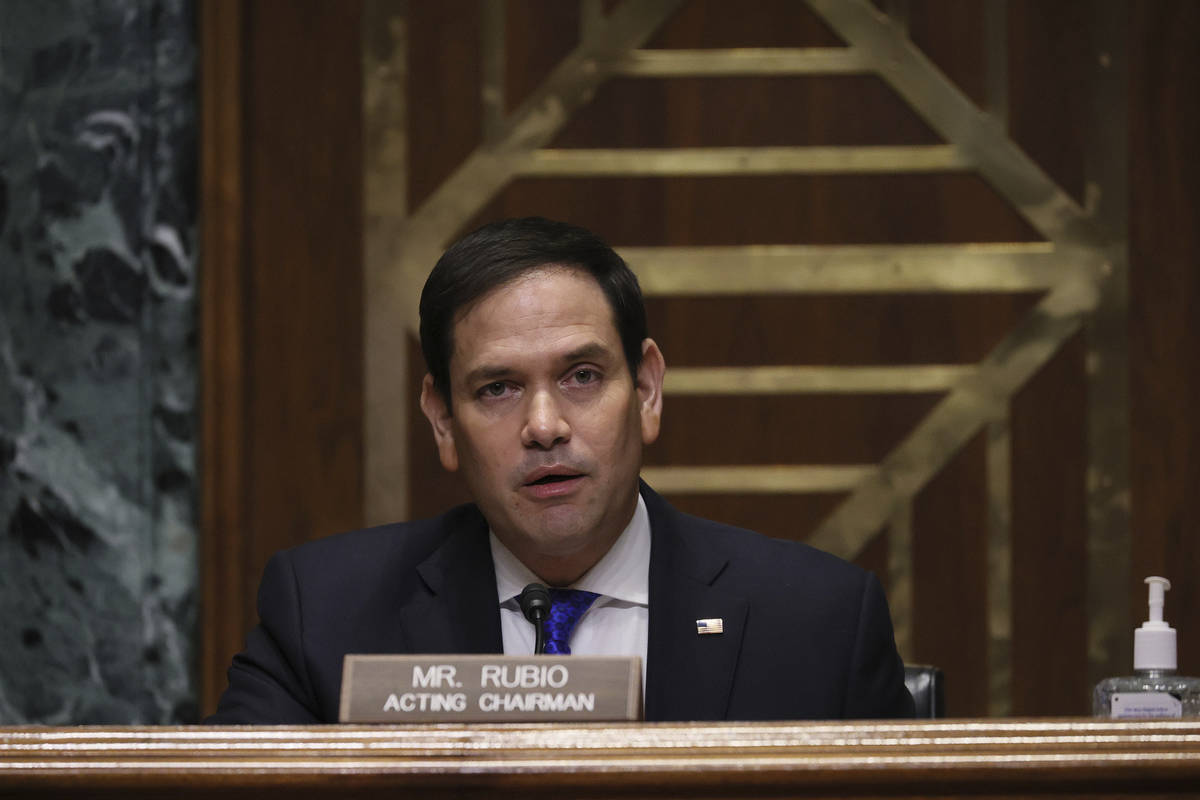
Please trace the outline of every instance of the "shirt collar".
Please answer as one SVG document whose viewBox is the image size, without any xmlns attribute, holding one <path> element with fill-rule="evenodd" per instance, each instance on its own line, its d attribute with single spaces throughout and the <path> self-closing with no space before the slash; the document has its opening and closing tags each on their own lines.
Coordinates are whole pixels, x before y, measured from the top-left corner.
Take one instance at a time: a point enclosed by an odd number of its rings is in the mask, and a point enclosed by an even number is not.
<svg viewBox="0 0 1200 800">
<path fill-rule="evenodd" d="M 611 548 L 592 568 L 569 588 L 585 590 L 632 604 L 648 605 L 648 584 L 651 541 L 649 516 L 643 499 L 639 492 L 633 517 Z M 489 539 L 495 570 L 499 602 L 503 604 L 518 596 L 529 583 L 541 582 L 495 535 L 489 528 Z"/>
</svg>

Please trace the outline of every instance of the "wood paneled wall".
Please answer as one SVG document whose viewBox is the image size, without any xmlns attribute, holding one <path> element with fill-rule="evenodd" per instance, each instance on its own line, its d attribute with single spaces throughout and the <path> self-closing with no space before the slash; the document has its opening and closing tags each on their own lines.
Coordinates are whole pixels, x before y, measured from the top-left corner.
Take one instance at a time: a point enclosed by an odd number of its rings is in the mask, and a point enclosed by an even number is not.
<svg viewBox="0 0 1200 800">
<path fill-rule="evenodd" d="M 210 709 L 231 653 L 252 618 L 252 589 L 271 550 L 356 525 L 362 517 L 361 85 L 359 4 L 204 4 L 205 209 L 205 503 L 205 702 Z M 1200 673 L 1200 583 L 1193 580 L 1200 512 L 1190 500 L 1200 478 L 1200 430 L 1190 413 L 1200 395 L 1200 310 L 1199 174 L 1188 154 L 1200 131 L 1189 88 L 1200 76 L 1200 63 L 1189 44 L 1200 32 L 1195 3 L 1129 3 L 1130 107 L 1113 109 L 1114 119 L 1130 122 L 1133 562 L 1128 570 L 1131 620 L 1141 619 L 1140 577 L 1157 571 L 1177 576 L 1167 609 L 1180 630 L 1180 665 Z M 523 179 L 510 185 L 477 220 L 527 213 L 551 214 L 595 228 L 616 245 L 1029 240 L 1035 235 L 982 180 L 968 174 L 873 177 Z M 1087 712 L 1085 347 L 1077 337 L 1013 401 L 1013 711 L 1022 715 Z M 1027 295 L 859 297 L 656 298 L 649 303 L 652 330 L 673 365 L 971 363 L 987 352 L 1033 301 Z M 650 147 L 791 144 L 928 144 L 937 137 L 876 78 L 614 80 L 563 130 L 554 146 Z M 947 669 L 951 714 L 982 715 L 988 708 L 984 530 L 986 443 L 979 437 L 921 493 L 914 507 L 914 657 Z M 662 441 L 647 454 L 649 463 L 847 462 L 876 460 L 929 407 L 930 396 L 743 399 L 671 398 Z M 1089 3 L 1012 0 L 1006 20 L 1010 34 L 1007 111 L 1012 136 L 1063 186 L 1083 202 L 1088 117 L 1080 99 L 1094 53 L 1086 34 Z M 409 202 L 415 209 L 480 140 L 478 2 L 409 3 Z M 692 1 L 661 29 L 651 47 L 831 46 L 838 40 L 798 2 L 728 3 Z M 911 38 L 974 100 L 989 101 L 984 47 L 985 4 L 931 0 L 907 3 Z M 509 53 L 505 77 L 508 106 L 516 105 L 578 39 L 578 6 L 548 1 L 506 4 Z M 685 509 L 801 539 L 841 498 L 827 495 L 770 498 L 723 495 L 673 497 Z M 414 517 L 436 512 L 463 494 L 439 469 L 424 420 L 411 404 L 410 487 Z M 885 575 L 887 542 L 880 538 L 858 560 Z"/>
<path fill-rule="evenodd" d="M 1032 241 L 1039 237 L 993 189 L 973 173 L 878 175 L 522 179 L 511 184 L 466 229 L 493 218 L 549 213 L 601 232 L 616 246 L 974 242 Z M 1064 351 L 1014 402 L 1014 584 L 1039 586 L 1036 592 L 1014 592 L 1013 710 L 1019 713 L 1081 713 L 1087 709 L 1086 577 L 1084 349 L 1077 344 Z M 671 366 L 975 363 L 991 350 L 1033 304 L 1027 295 L 865 295 L 654 298 L 647 304 L 652 329 Z M 553 147 L 583 148 L 934 144 L 941 140 L 882 80 L 874 76 L 611 79 L 557 137 Z M 828 464 L 878 463 L 938 400 L 935 395 L 827 395 L 770 397 L 668 397 L 662 437 L 647 453 L 648 465 Z M 942 666 L 949 676 L 948 703 L 955 714 L 984 715 L 989 707 L 986 443 L 981 435 L 917 497 L 914 509 L 914 586 L 912 659 Z M 1077 122 L 1080 103 L 1056 104 L 1053 97 L 1077 90 L 1086 43 L 1064 56 L 1057 51 L 1062 15 L 1023 5 L 1012 10 L 1013 51 L 1024 54 L 1010 87 L 1013 127 L 1056 163 L 1048 170 L 1080 195 L 1084 134 Z M 801 3 L 733 4 L 689 1 L 662 27 L 648 48 L 837 47 L 841 41 Z M 456 6 L 457 27 L 440 26 L 423 15 L 412 17 L 412 40 L 424 42 L 410 62 L 412 148 L 444 123 L 446 81 L 466 84 L 464 108 L 478 95 L 478 66 L 449 56 L 460 31 L 479 24 L 475 3 Z M 983 5 L 909 4 L 910 35 L 950 77 L 976 94 L 984 94 Z M 805 539 L 844 495 L 726 495 L 670 495 L 679 508 L 785 538 Z M 515 107 L 577 41 L 578 20 L 566 9 L 544 18 L 526 4 L 509 4 L 507 45 L 514 57 L 505 64 L 509 107 Z M 467 499 L 464 491 L 439 471 L 424 420 L 414 411 L 410 477 L 415 517 Z M 411 200 L 416 205 L 478 139 L 445 152 L 431 148 L 414 159 Z M 881 535 L 856 560 L 887 580 L 889 542 Z M 1047 693 L 1045 684 L 1076 687 Z M 1054 116 L 1036 115 L 1043 104 Z"/>
<path fill-rule="evenodd" d="M 359 5 L 354 2 L 218 0 L 201 4 L 202 148 L 202 440 L 200 453 L 202 484 L 202 714 L 214 710 L 227 665 L 255 621 L 256 587 L 267 559 L 277 550 L 330 532 L 360 527 L 363 518 L 362 353 L 362 139 Z"/>
<path fill-rule="evenodd" d="M 1173 586 L 1169 608 L 1179 630 L 1179 662 L 1188 675 L 1200 674 L 1200 581 L 1195 577 L 1200 560 L 1200 432 L 1200 188 L 1200 162 L 1195 157 L 1196 142 L 1200 142 L 1200 108 L 1191 95 L 1200 78 L 1200 52 L 1192 43 L 1200 33 L 1200 4 L 1183 0 L 1166 3 L 1131 3 L 1131 73 L 1130 142 L 1132 156 L 1130 221 L 1132 266 L 1130 330 L 1133 530 L 1135 536 L 1132 575 L 1177 574 L 1184 576 Z M 1144 611 L 1137 597 L 1130 598 L 1138 618 Z"/>
</svg>

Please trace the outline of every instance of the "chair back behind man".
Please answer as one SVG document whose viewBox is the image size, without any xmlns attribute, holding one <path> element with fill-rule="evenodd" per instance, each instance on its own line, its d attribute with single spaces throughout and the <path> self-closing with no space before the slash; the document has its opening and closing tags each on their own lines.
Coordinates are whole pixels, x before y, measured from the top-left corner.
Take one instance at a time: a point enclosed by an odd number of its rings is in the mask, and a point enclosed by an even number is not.
<svg viewBox="0 0 1200 800">
<path fill-rule="evenodd" d="M 945 716 L 944 692 L 944 676 L 942 670 L 932 665 L 905 665 L 905 683 L 914 701 L 914 718 L 920 719 L 929 718 L 941 718 Z"/>
</svg>

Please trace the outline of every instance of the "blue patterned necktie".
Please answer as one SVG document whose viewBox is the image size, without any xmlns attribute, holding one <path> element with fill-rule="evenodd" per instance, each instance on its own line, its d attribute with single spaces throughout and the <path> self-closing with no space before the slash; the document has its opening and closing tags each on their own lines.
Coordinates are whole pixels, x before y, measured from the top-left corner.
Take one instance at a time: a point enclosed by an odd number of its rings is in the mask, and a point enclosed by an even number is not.
<svg viewBox="0 0 1200 800">
<path fill-rule="evenodd" d="M 543 623 L 546 636 L 544 654 L 559 655 L 569 655 L 571 651 L 568 642 L 573 631 L 580 619 L 599 595 L 595 593 L 579 590 L 550 588 L 549 592 L 551 600 L 551 611 Z"/>
</svg>

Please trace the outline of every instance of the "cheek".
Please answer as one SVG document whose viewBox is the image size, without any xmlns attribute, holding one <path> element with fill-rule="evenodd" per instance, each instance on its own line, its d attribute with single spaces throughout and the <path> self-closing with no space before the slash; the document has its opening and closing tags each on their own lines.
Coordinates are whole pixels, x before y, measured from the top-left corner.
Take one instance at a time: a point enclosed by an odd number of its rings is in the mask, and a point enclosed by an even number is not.
<svg viewBox="0 0 1200 800">
<path fill-rule="evenodd" d="M 597 423 L 588 427 L 588 440 L 598 455 L 602 453 L 610 456 L 610 460 L 618 460 L 630 450 L 636 450 L 641 444 L 641 429 L 640 418 L 636 404 L 629 404 L 623 399 L 613 403 L 602 413 L 595 416 Z"/>
<path fill-rule="evenodd" d="M 520 432 L 508 418 L 486 422 L 476 430 L 471 443 L 473 459 L 486 481 L 507 481 L 509 474 L 518 469 L 523 460 L 523 448 L 520 441 Z"/>
</svg>

